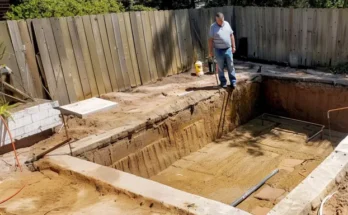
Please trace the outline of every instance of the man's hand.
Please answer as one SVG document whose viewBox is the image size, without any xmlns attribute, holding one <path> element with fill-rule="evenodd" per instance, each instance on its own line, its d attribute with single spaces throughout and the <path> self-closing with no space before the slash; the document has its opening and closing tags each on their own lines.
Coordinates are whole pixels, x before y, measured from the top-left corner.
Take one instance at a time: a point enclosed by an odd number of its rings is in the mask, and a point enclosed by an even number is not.
<svg viewBox="0 0 348 215">
<path fill-rule="evenodd" d="M 236 52 L 236 48 L 234 47 L 232 47 L 232 53 L 234 54 Z"/>
</svg>

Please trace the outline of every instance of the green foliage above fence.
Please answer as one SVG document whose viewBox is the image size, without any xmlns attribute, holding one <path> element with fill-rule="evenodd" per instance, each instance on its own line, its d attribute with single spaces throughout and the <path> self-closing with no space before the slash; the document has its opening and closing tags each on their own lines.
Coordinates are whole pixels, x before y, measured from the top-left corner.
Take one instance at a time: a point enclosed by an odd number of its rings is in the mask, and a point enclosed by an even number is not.
<svg viewBox="0 0 348 215">
<path fill-rule="evenodd" d="M 150 7 L 149 7 L 142 5 L 134 5 L 130 7 L 129 10 L 130 11 L 154 11 L 157 9 Z"/>
<path fill-rule="evenodd" d="M 12 20 L 25 19 L 43 18 L 54 17 L 59 17 L 78 16 L 96 14 L 102 14 L 116 12 L 122 12 L 125 10 L 122 4 L 115 0 L 24 0 L 23 2 L 17 5 L 13 5 L 10 10 L 6 15 L 7 18 Z"/>
</svg>

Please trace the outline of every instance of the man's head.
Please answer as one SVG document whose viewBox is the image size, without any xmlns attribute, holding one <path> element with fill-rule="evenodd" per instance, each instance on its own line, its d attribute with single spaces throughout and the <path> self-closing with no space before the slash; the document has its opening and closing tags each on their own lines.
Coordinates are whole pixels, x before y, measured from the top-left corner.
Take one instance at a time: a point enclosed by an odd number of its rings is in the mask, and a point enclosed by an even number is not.
<svg viewBox="0 0 348 215">
<path fill-rule="evenodd" d="M 220 12 L 218 12 L 215 17 L 216 19 L 216 23 L 221 26 L 223 24 L 224 20 L 224 15 Z"/>
</svg>

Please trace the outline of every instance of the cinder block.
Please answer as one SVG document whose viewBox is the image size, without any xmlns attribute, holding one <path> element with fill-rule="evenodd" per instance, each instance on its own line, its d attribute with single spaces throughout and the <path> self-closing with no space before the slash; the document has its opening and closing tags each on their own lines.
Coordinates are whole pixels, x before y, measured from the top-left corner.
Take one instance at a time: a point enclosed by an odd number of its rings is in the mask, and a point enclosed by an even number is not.
<svg viewBox="0 0 348 215">
<path fill-rule="evenodd" d="M 37 106 L 39 105 L 35 106 L 25 109 L 27 114 L 34 114 L 39 112 L 40 110 L 39 111 L 39 106 Z"/>
<path fill-rule="evenodd" d="M 39 111 L 41 112 L 30 115 L 32 116 L 32 120 L 33 122 L 37 122 L 46 118 L 48 118 L 49 114 L 48 112 L 49 112 L 47 109 L 45 110 L 41 110 Z"/>
<path fill-rule="evenodd" d="M 39 105 L 39 109 L 40 111 L 45 110 L 51 109 L 52 107 L 52 106 L 51 102 L 46 102 L 48 103 L 44 103 Z"/>
<path fill-rule="evenodd" d="M 10 119 L 9 118 L 8 125 L 9 129 L 16 129 L 17 127 L 17 125 L 14 120 Z M 2 120 L 0 123 L 3 124 Z"/>
<path fill-rule="evenodd" d="M 24 128 L 25 133 L 29 133 L 34 131 L 37 130 L 37 133 L 41 131 L 39 129 L 41 126 L 40 122 L 35 122 L 29 125 L 26 125 Z"/>
<path fill-rule="evenodd" d="M 24 117 L 26 112 L 25 110 L 20 110 L 22 111 L 16 111 L 18 112 L 11 113 L 13 119 L 16 120 L 20 119 Z"/>
<path fill-rule="evenodd" d="M 22 128 L 18 128 L 14 130 L 14 131 L 16 135 L 15 137 L 17 138 L 18 137 L 24 134 L 25 132 L 25 131 L 24 127 L 20 127 Z"/>
<path fill-rule="evenodd" d="M 60 111 L 55 109 L 49 109 L 48 112 L 49 117 L 59 115 L 60 113 Z"/>
</svg>

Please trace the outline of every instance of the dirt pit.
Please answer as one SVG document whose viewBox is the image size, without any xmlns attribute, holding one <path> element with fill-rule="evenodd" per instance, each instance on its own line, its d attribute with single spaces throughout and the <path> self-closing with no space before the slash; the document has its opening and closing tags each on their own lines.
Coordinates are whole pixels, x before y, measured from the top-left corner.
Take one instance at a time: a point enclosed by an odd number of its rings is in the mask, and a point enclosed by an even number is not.
<svg viewBox="0 0 348 215">
<path fill-rule="evenodd" d="M 308 143 L 305 143 L 308 136 L 316 132 L 319 128 L 300 123 L 287 120 L 273 119 L 262 124 L 261 119 L 257 118 L 238 128 L 218 141 L 212 142 L 199 150 L 175 162 L 168 168 L 150 179 L 187 192 L 229 204 L 240 197 L 250 188 L 258 183 L 274 170 L 278 168 L 280 172 L 273 177 L 262 187 L 237 207 L 241 209 L 256 214 L 264 214 L 283 198 L 318 166 L 333 150 L 336 145 L 343 137 L 337 132 L 333 142 L 327 141 L 325 134 L 323 141 L 319 138 Z"/>
<path fill-rule="evenodd" d="M 10 200 L 0 205 L 0 215 L 21 215 L 25 214 L 38 215 L 47 215 L 68 214 L 72 215 L 85 214 L 93 215 L 108 214 L 127 214 L 131 215 L 136 214 L 171 214 L 164 208 L 158 204 L 153 204 L 130 198 L 123 194 L 105 194 L 99 191 L 97 187 L 93 186 L 87 182 L 68 176 L 60 175 L 50 170 L 43 170 L 45 171 L 30 173 L 19 173 L 17 175 L 0 182 L 0 199 L 2 200 L 12 195 L 19 189 L 25 185 L 24 189 L 18 194 Z"/>
</svg>

